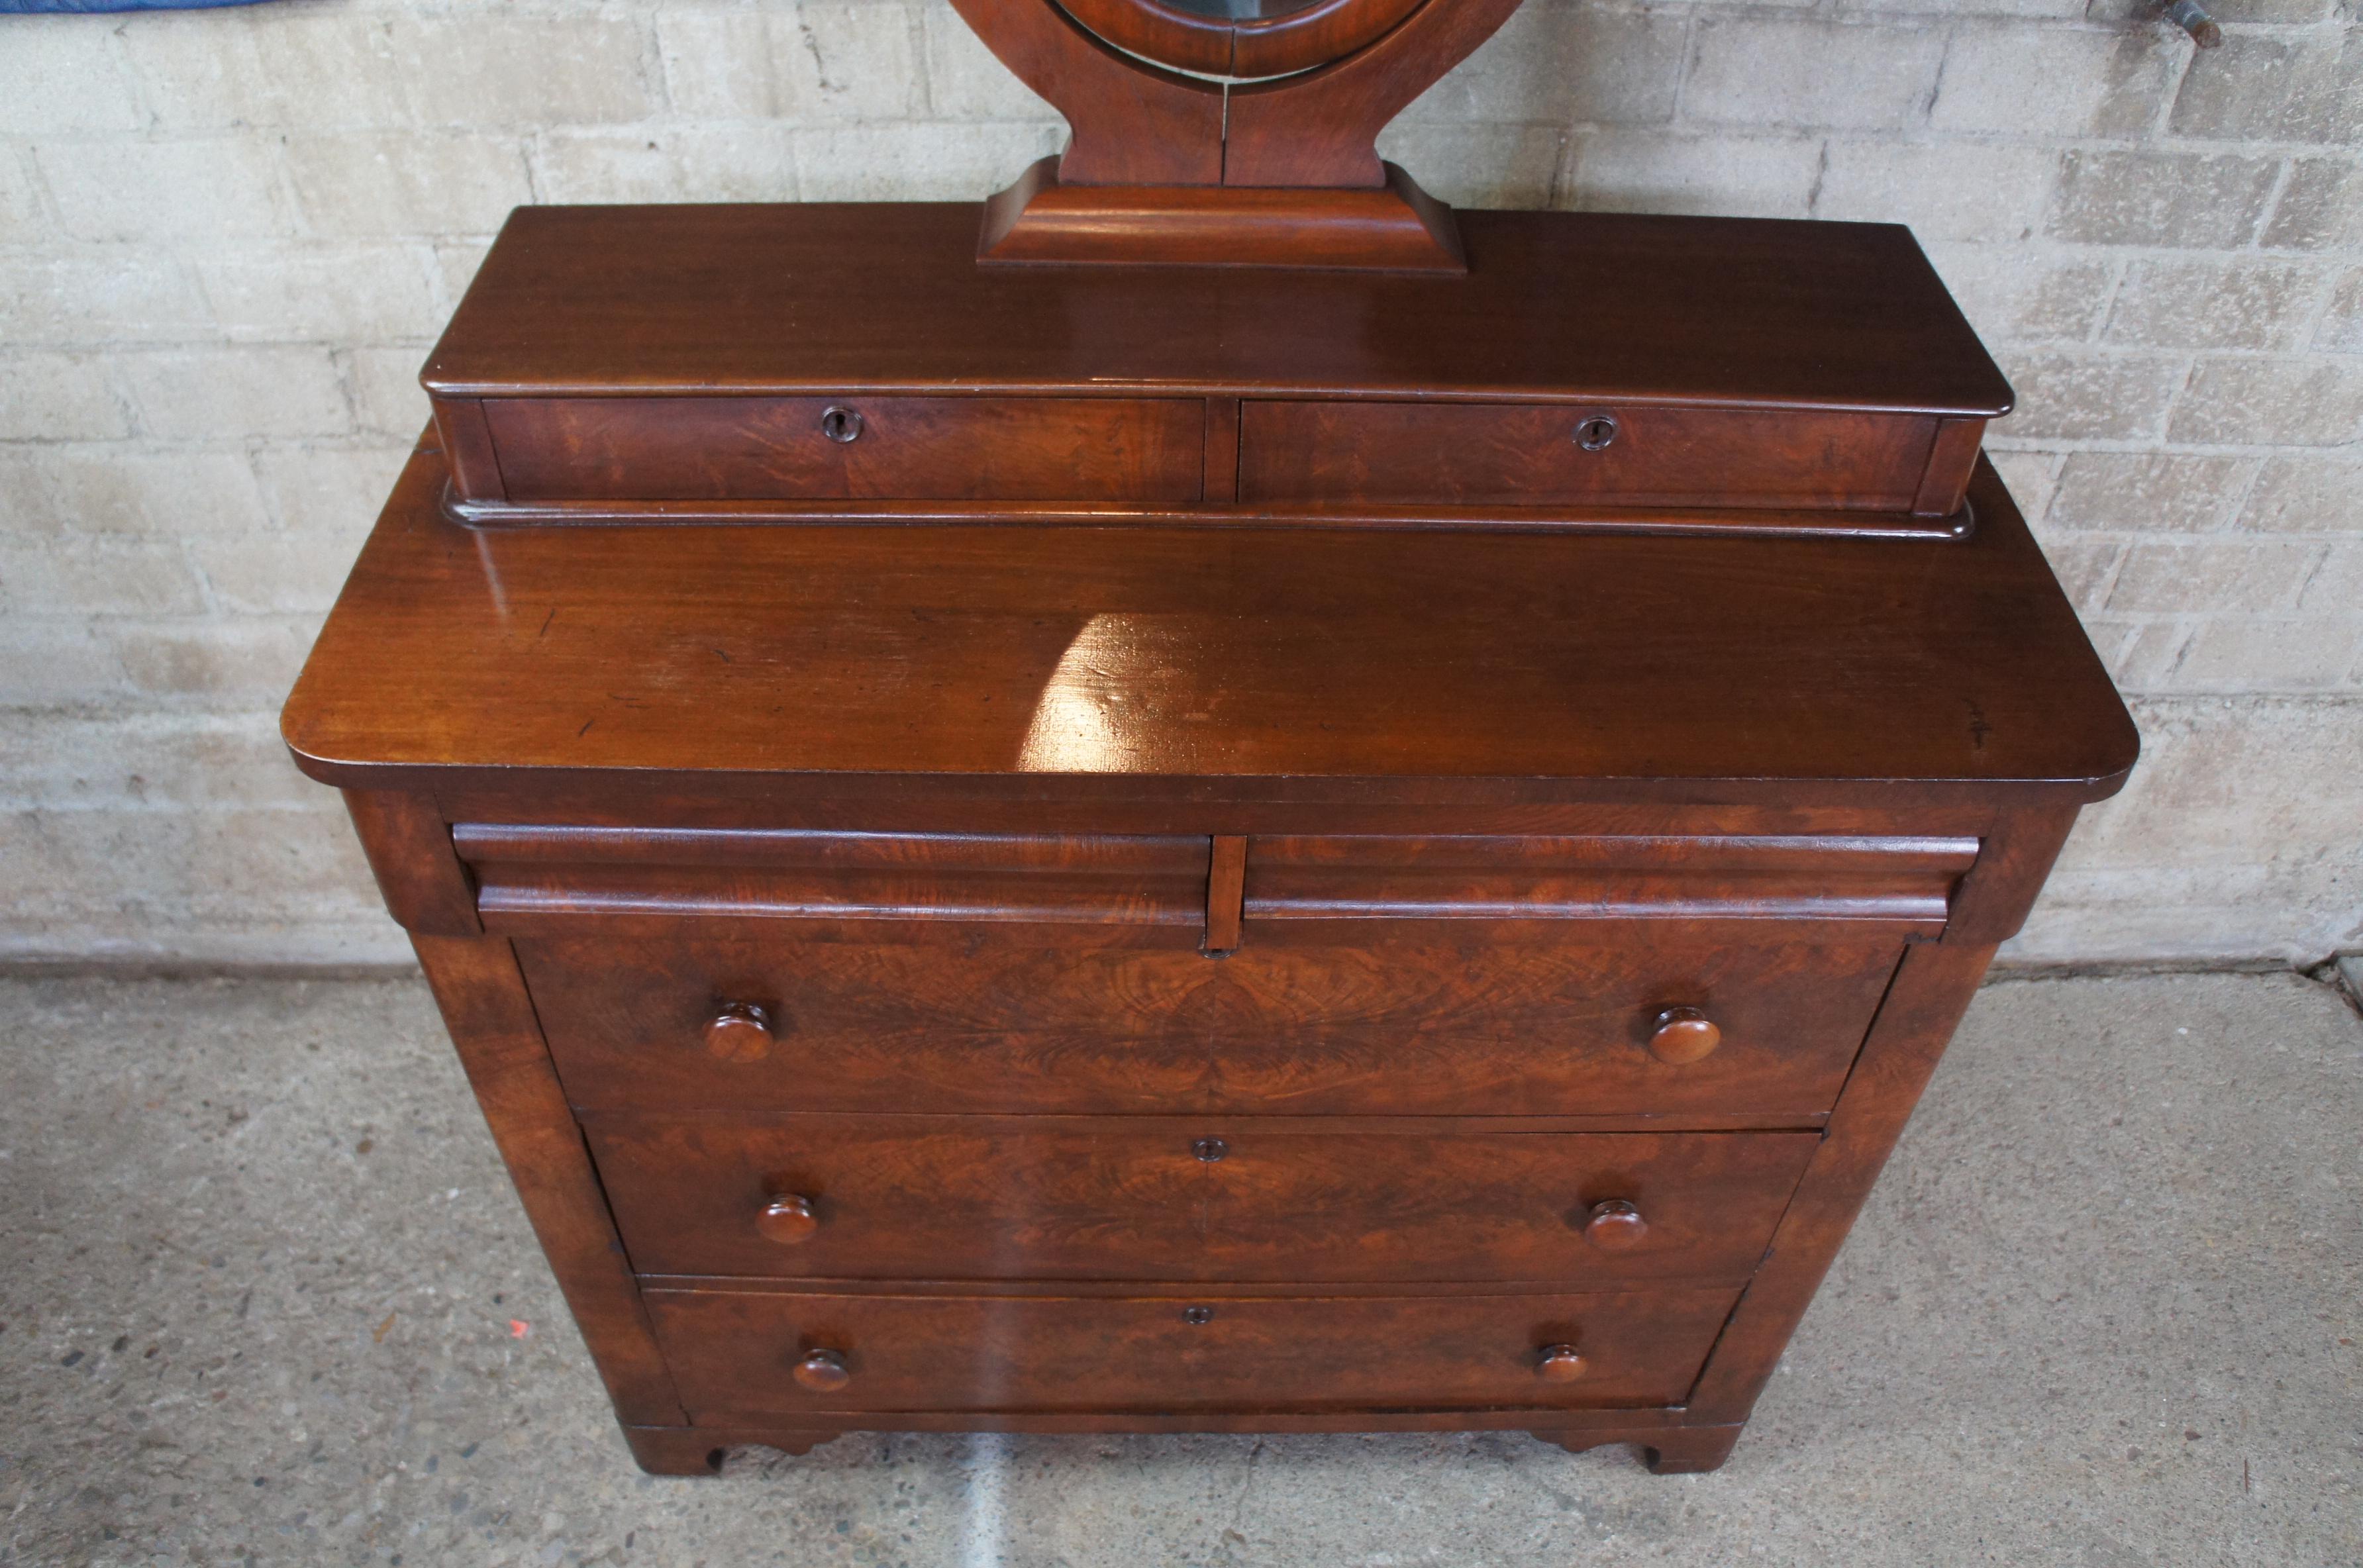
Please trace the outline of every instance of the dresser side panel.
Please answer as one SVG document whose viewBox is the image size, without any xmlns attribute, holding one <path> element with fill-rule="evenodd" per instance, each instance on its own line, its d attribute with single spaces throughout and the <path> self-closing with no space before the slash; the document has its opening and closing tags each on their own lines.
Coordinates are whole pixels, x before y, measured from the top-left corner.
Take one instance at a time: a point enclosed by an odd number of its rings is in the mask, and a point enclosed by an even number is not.
<svg viewBox="0 0 2363 1568">
<path fill-rule="evenodd" d="M 469 1079 L 529 1219 L 623 1422 L 670 1426 L 685 1420 L 671 1373 L 654 1335 L 582 1134 L 560 1089 L 511 946 L 505 939 L 414 936 L 414 944 Z"/>
<path fill-rule="evenodd" d="M 1974 994 L 1992 955 L 1993 947 L 1926 944 L 1909 947 L 1806 1173 L 1778 1230 L 1763 1264 L 1714 1350 L 1687 1405 L 1694 1419 L 1705 1421 L 1745 1421 L 1848 1232 Z"/>
<path fill-rule="evenodd" d="M 1978 858 L 1955 893 L 1952 916 L 1941 942 L 1908 945 L 1823 1133 L 1825 1137 L 1776 1232 L 1763 1266 L 1747 1290 L 1692 1393 L 1690 1408 L 1699 1420 L 1746 1420 L 1855 1220 L 1974 996 L 2000 941 L 2019 929 L 2078 814 L 2075 807 L 2032 809 L 2001 816 L 1983 840 Z"/>
</svg>

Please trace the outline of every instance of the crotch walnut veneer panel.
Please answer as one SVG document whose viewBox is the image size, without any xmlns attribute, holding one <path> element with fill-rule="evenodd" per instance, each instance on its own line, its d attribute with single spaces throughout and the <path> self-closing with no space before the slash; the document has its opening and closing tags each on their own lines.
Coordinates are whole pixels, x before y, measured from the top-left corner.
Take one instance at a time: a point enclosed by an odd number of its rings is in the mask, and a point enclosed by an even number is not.
<svg viewBox="0 0 2363 1568">
<path fill-rule="evenodd" d="M 1099 1113 L 1217 1110 L 1296 1114 L 1699 1115 L 1724 1124 L 1758 1118 L 1813 1119 L 1829 1111 L 1902 952 L 1902 943 L 1728 942 L 1632 926 L 1591 942 L 1498 941 L 1490 928 L 1471 925 L 1312 949 L 1262 944 L 1251 933 L 1230 956 L 1212 961 L 1193 950 L 1077 942 L 1077 928 L 946 930 L 937 940 L 865 940 L 859 930 L 678 942 L 591 938 L 520 940 L 518 954 L 568 1096 L 583 1107 L 689 1109 L 712 1105 L 782 1110 Z M 1691 1063 L 1666 1062 L 1648 1049 L 1660 1016 L 1675 1007 L 1701 1010 L 1720 1031 L 1714 1054 Z M 715 1018 L 733 1004 L 763 1008 L 770 1044 L 717 1058 L 705 1039 Z"/>
<path fill-rule="evenodd" d="M 1275 835 L 1245 838 L 1236 886 L 1216 878 L 1212 838 L 685 831 L 659 834 L 464 824 L 453 835 L 472 873 L 486 929 L 513 934 L 568 1092 L 584 1107 L 689 1109 L 717 1102 L 789 1110 L 1128 1112 L 1186 1109 L 1344 1114 L 1820 1116 L 1828 1110 L 1906 940 L 1942 933 L 1954 887 L 1978 856 L 1975 841 L 1945 838 Z M 1657 1036 L 1673 1010 L 1695 1014 L 1717 1032 L 1712 1055 L 1669 1061 Z M 760 1015 L 760 1044 L 709 1048 L 713 1021 L 735 1008 Z M 1213 943 L 1217 895 L 1238 900 L 1236 936 Z"/>
</svg>

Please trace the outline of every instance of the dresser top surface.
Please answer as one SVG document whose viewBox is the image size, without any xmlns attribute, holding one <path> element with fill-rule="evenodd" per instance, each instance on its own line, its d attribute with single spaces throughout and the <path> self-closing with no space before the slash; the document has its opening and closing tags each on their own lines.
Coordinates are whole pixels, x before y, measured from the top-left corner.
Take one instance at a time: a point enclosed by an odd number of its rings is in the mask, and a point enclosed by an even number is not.
<svg viewBox="0 0 2363 1568">
<path fill-rule="evenodd" d="M 1606 398 L 1998 416 L 2011 408 L 2012 392 L 1908 232 L 1900 226 L 1590 214 L 1465 212 L 1459 215 L 1472 270 L 1459 278 L 1222 268 L 981 268 L 973 259 L 981 210 L 970 203 L 517 208 L 491 251 L 423 373 L 429 389 L 456 396 L 682 392 L 1150 390 L 1379 396 Z"/>
<path fill-rule="evenodd" d="M 421 770 L 621 769 L 681 779 L 718 775 L 1085 777 L 1124 788 L 1244 780 L 1518 780 L 1583 787 L 1664 780 L 1730 780 L 1740 794 L 1775 798 L 1809 779 L 2101 797 L 2134 762 L 2136 734 L 2061 592 L 1991 467 L 1971 486 L 1980 527 L 1965 542 L 1146 527 L 618 527 L 469 530 L 440 516 L 440 456 L 414 456 L 329 619 L 283 717 L 283 734 L 308 772 L 339 785 L 417 786 Z"/>
</svg>

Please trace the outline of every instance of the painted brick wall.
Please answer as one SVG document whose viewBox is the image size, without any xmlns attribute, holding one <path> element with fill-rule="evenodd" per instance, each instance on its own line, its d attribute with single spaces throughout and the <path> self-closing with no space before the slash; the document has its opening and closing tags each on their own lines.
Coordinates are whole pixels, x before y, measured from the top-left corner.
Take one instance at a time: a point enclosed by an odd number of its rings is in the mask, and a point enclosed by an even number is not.
<svg viewBox="0 0 2363 1568">
<path fill-rule="evenodd" d="M 414 372 L 502 215 L 519 202 L 977 197 L 1060 141 L 1057 118 L 983 53 L 944 4 L 284 0 L 247 9 L 128 17 L 0 17 L 0 957 L 103 955 L 293 963 L 400 955 L 331 797 L 299 779 L 275 745 L 273 712 L 425 410 Z M 1875 0 L 1633 6 L 1531 0 L 1499 37 L 1412 109 L 1385 149 L 1458 203 L 1902 220 L 1913 225 L 2023 394 L 1993 445 L 2144 724 L 2148 757 L 2130 791 L 2084 823 L 2018 954 L 2041 960 L 2320 955 L 2363 941 L 2363 31 L 2334 0 L 2222 0 L 2226 47 L 2202 56 L 2138 0 Z"/>
</svg>

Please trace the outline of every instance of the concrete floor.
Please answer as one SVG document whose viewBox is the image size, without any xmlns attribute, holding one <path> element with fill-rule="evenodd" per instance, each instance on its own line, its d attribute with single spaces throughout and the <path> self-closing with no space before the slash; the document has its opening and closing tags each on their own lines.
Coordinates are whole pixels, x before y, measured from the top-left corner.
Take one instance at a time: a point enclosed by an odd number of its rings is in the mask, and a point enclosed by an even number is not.
<svg viewBox="0 0 2363 1568">
<path fill-rule="evenodd" d="M 2363 1026 L 2335 992 L 2291 976 L 2008 982 L 1986 990 L 1731 1463 L 1713 1476 L 1652 1478 L 1622 1448 L 1573 1456 L 1520 1436 L 1067 1439 L 852 1437 L 795 1462 L 751 1452 L 717 1481 L 650 1480 L 632 1467 L 418 982 L 0 983 L 0 1562 L 1115 1564 L 1936 1562 L 2353 1564 L 2363 1561 Z"/>
</svg>

